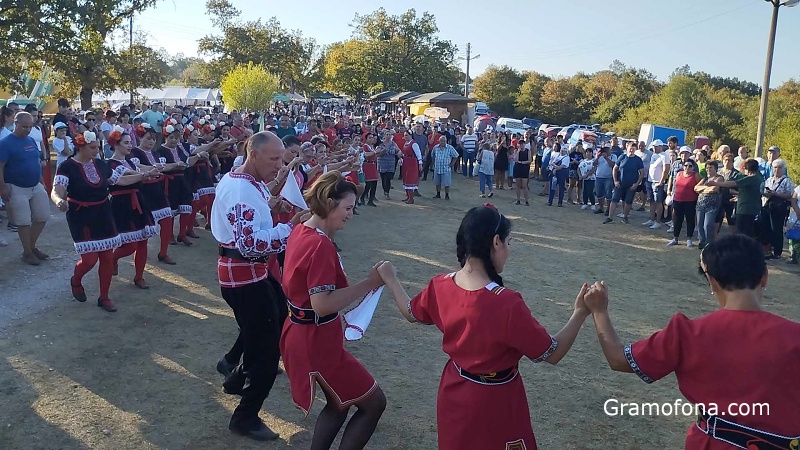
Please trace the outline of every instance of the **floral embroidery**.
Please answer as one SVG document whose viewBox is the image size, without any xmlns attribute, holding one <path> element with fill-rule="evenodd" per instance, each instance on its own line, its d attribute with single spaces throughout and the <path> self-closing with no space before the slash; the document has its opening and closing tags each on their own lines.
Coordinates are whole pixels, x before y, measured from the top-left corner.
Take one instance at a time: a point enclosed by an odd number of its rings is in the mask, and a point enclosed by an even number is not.
<svg viewBox="0 0 800 450">
<path fill-rule="evenodd" d="M 632 354 L 632 350 L 631 345 L 626 345 L 624 348 L 624 353 L 626 360 L 635 374 L 641 378 L 645 383 L 650 384 L 656 381 L 644 373 L 635 361 Z"/>
<path fill-rule="evenodd" d="M 152 152 L 143 151 L 150 165 L 155 165 L 156 163 L 156 161 Z"/>
<path fill-rule="evenodd" d="M 119 179 L 127 170 L 129 170 L 125 165 L 121 164 L 117 168 L 113 170 L 112 174 L 108 181 L 110 182 L 108 183 L 115 186 Z"/>
<path fill-rule="evenodd" d="M 134 165 L 139 165 L 140 163 L 140 162 L 139 158 L 131 158 L 130 162 Z"/>
<path fill-rule="evenodd" d="M 81 164 L 82 169 L 88 181 L 93 184 L 99 184 L 101 181 L 100 176 L 93 161 L 89 161 L 91 162 Z"/>
<path fill-rule="evenodd" d="M 312 288 L 308 290 L 309 294 L 309 296 L 317 294 L 323 292 L 331 292 L 336 290 L 336 286 L 332 284 L 328 285 L 324 285 L 312 287 Z"/>
<path fill-rule="evenodd" d="M 67 176 L 63 175 L 57 175 L 54 180 L 54 185 L 66 187 L 68 187 L 69 183 L 69 179 Z"/>
<path fill-rule="evenodd" d="M 276 235 L 280 236 L 280 232 L 275 230 L 259 230 L 256 221 L 256 210 L 245 204 L 238 204 L 233 207 L 233 212 L 227 214 L 227 218 L 233 227 L 233 234 L 237 248 L 244 257 L 259 257 L 284 252 L 288 235 L 275 239 Z M 268 240 L 258 237 L 258 232 L 264 233 L 266 231 Z"/>
<path fill-rule="evenodd" d="M 181 161 L 177 148 L 173 149 L 169 149 L 173 158 L 174 162 L 176 162 L 176 163 Z"/>
<path fill-rule="evenodd" d="M 554 353 L 558 346 L 558 342 L 555 338 L 551 336 L 551 344 L 549 348 L 539 357 L 535 359 L 531 360 L 535 363 L 538 363 L 544 361 L 548 358 Z"/>
</svg>

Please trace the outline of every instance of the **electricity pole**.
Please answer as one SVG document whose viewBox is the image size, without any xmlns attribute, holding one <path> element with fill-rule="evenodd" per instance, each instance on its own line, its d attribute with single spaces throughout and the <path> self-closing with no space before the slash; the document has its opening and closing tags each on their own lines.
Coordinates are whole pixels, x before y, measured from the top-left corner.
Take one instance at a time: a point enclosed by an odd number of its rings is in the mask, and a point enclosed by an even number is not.
<svg viewBox="0 0 800 450">
<path fill-rule="evenodd" d="M 129 49 L 131 56 L 133 56 L 132 52 L 133 40 L 133 13 L 132 13 L 129 20 Z M 135 86 L 132 80 L 131 85 L 130 99 L 129 104 L 134 104 L 134 94 Z M 135 111 L 130 111 L 131 115 L 133 115 Z"/>
<path fill-rule="evenodd" d="M 464 96 L 469 98 L 469 86 L 470 76 L 469 78 L 470 62 L 473 60 L 479 59 L 480 55 L 471 56 L 471 44 L 467 42 L 466 53 L 466 58 L 458 58 L 466 60 L 465 86 L 464 91 Z"/>
</svg>

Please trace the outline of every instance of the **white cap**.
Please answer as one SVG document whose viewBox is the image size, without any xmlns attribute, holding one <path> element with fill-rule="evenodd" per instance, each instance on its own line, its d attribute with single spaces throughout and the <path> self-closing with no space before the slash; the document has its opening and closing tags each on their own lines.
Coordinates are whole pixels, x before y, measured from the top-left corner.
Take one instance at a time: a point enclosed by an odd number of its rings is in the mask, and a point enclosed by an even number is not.
<svg viewBox="0 0 800 450">
<path fill-rule="evenodd" d="M 65 123 L 61 122 L 58 122 L 54 124 L 54 130 L 57 130 L 63 128 L 68 128 L 68 127 Z"/>
<path fill-rule="evenodd" d="M 679 154 L 684 153 L 688 153 L 692 154 L 693 153 L 692 149 L 688 146 L 682 146 L 679 151 Z"/>
<path fill-rule="evenodd" d="M 662 146 L 662 148 L 665 144 L 659 139 L 655 139 L 657 140 L 652 141 L 650 145 L 650 149 L 651 148 L 658 146 Z"/>
</svg>

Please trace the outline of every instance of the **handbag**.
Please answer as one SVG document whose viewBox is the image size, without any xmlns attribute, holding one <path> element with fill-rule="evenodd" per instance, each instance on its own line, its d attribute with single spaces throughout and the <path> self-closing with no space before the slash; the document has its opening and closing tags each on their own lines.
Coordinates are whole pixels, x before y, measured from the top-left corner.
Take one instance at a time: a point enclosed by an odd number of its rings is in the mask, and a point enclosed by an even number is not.
<svg viewBox="0 0 800 450">
<path fill-rule="evenodd" d="M 786 233 L 786 237 L 789 239 L 796 240 L 800 240 L 800 221 L 795 221 L 793 226 L 792 227 L 787 229 Z"/>
<path fill-rule="evenodd" d="M 765 206 L 769 212 L 788 212 L 791 207 L 791 201 L 786 199 L 777 197 L 770 197 L 767 201 Z M 779 189 L 783 182 L 786 178 L 784 177 L 779 183 L 776 188 L 776 192 Z"/>
<path fill-rule="evenodd" d="M 474 176 L 478 176 L 480 172 L 480 163 L 478 163 L 474 165 L 472 175 Z"/>
<path fill-rule="evenodd" d="M 666 196 L 664 204 L 667 206 L 671 206 L 673 204 L 674 200 L 674 196 L 671 194 Z"/>
</svg>

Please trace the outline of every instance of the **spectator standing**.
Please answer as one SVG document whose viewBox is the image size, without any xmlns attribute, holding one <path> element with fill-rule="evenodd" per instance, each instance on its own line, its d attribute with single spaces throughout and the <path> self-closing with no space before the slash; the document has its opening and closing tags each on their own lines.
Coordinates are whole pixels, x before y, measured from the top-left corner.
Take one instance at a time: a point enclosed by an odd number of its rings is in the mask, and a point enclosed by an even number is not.
<svg viewBox="0 0 800 450">
<path fill-rule="evenodd" d="M 490 148 L 488 143 L 481 144 L 481 149 L 477 161 L 479 165 L 479 179 L 480 197 L 486 197 L 486 191 L 488 187 L 488 197 L 493 197 L 493 177 L 492 172 L 496 164 L 496 155 Z M 502 185 L 498 183 L 498 188 L 503 189 Z"/>
<path fill-rule="evenodd" d="M 602 147 L 597 153 L 592 163 L 596 169 L 595 192 L 599 208 L 594 212 L 597 214 L 605 214 L 605 201 L 608 200 L 609 206 L 613 195 L 613 170 L 616 165 L 617 158 L 612 152 L 612 147 Z M 546 161 L 544 166 L 547 167 Z"/>
<path fill-rule="evenodd" d="M 54 126 L 56 136 L 52 144 L 57 156 L 56 169 L 73 153 L 74 147 L 71 137 L 68 134 L 68 126 L 62 122 L 57 122 Z"/>
<path fill-rule="evenodd" d="M 0 140 L 0 196 L 9 209 L 9 222 L 17 226 L 17 232 L 23 248 L 22 260 L 29 265 L 39 265 L 41 260 L 46 260 L 50 257 L 36 247 L 38 239 L 50 215 L 48 196 L 41 181 L 42 177 L 41 154 L 35 142 L 29 135 L 34 125 L 34 118 L 28 112 L 20 112 L 15 117 L 14 132 Z"/>
<path fill-rule="evenodd" d="M 759 164 L 757 160 L 749 157 L 742 165 L 744 171 L 736 178 L 730 181 L 716 182 L 708 182 L 707 185 L 712 186 L 717 186 L 737 189 L 738 195 L 736 206 L 736 222 L 737 232 L 752 237 L 756 237 L 756 228 L 755 223 L 756 217 L 760 212 L 762 204 L 761 199 L 764 189 L 765 181 L 759 170 Z"/>
<path fill-rule="evenodd" d="M 478 139 L 478 135 L 474 134 L 471 126 L 467 125 L 465 134 L 461 138 L 461 142 L 463 149 L 463 163 L 462 172 L 463 176 L 471 178 L 473 177 L 473 166 L 475 162 Z"/>
<path fill-rule="evenodd" d="M 692 239 L 696 222 L 696 213 L 698 194 L 695 190 L 695 186 L 699 183 L 701 178 L 691 160 L 684 163 L 684 170 L 676 175 L 676 177 L 673 188 L 673 239 L 668 242 L 668 246 L 674 246 L 678 244 L 678 240 L 683 223 L 685 218 L 687 226 L 687 247 L 692 247 L 693 243 Z M 713 183 L 706 183 L 711 187 L 715 186 Z"/>
<path fill-rule="evenodd" d="M 595 194 L 596 168 L 592 156 L 593 150 L 590 148 L 585 150 L 584 159 L 580 161 L 578 168 L 578 172 L 583 194 L 581 210 L 585 210 L 591 208 L 592 212 L 597 210 Z"/>
<path fill-rule="evenodd" d="M 718 174 L 719 162 L 713 160 L 706 163 L 707 176 L 700 181 L 695 187 L 695 191 L 699 194 L 696 207 L 697 215 L 697 225 L 700 242 L 698 247 L 702 250 L 708 244 L 714 241 L 716 233 L 717 226 L 716 222 L 717 212 L 721 206 L 721 197 L 720 192 L 721 188 L 717 186 L 707 186 L 707 181 L 724 181 L 724 178 Z"/>
<path fill-rule="evenodd" d="M 627 149 L 627 154 L 619 159 L 612 172 L 614 184 L 614 189 L 611 201 L 608 210 L 608 215 L 603 223 L 607 224 L 612 222 L 617 205 L 620 201 L 624 201 L 622 222 L 628 225 L 630 211 L 632 207 L 633 201 L 638 188 L 644 180 L 645 172 L 643 161 L 635 154 L 637 147 L 636 142 L 629 142 Z"/>
<path fill-rule="evenodd" d="M 666 197 L 665 185 L 668 178 L 670 164 L 667 155 L 663 150 L 664 146 L 662 141 L 657 139 L 652 142 L 651 146 L 653 150 L 648 168 L 648 173 L 646 185 L 647 196 L 650 203 L 650 219 L 641 225 L 653 229 L 660 229 L 662 225 L 663 210 Z"/>
<path fill-rule="evenodd" d="M 762 224 L 762 243 L 772 246 L 772 252 L 766 256 L 767 260 L 780 259 L 784 244 L 784 227 L 790 211 L 794 185 L 792 181 L 787 175 L 787 166 L 785 160 L 781 159 L 772 160 L 771 167 L 772 176 L 766 180 L 763 195 L 763 202 L 762 215 L 759 219 Z"/>
<path fill-rule="evenodd" d="M 438 144 L 433 148 L 432 155 L 434 174 L 434 181 L 437 193 L 433 198 L 441 199 L 441 187 L 445 186 L 445 199 L 449 200 L 449 193 L 452 182 L 452 167 L 458 157 L 456 150 L 448 144 L 446 136 L 440 134 Z"/>
</svg>

